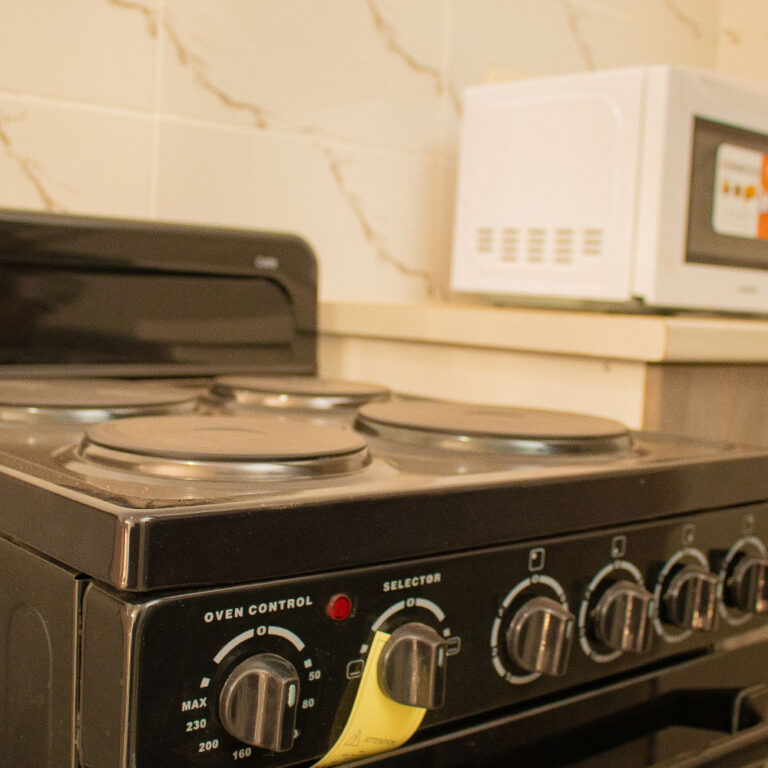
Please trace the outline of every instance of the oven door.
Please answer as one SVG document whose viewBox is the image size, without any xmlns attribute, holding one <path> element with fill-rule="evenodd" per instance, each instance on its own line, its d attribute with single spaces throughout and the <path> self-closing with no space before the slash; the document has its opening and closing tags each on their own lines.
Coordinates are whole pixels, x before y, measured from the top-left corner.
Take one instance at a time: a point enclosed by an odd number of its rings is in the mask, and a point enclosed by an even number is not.
<svg viewBox="0 0 768 768">
<path fill-rule="evenodd" d="M 768 633 L 764 629 L 750 637 L 749 645 L 731 645 L 702 656 L 681 661 L 630 679 L 620 680 L 564 699 L 545 702 L 533 710 L 511 711 L 493 718 L 431 732 L 387 755 L 356 762 L 351 766 L 379 765 L 385 768 L 458 768 L 463 767 L 504 768 L 552 768 L 559 766 L 588 768 L 768 768 Z"/>
<path fill-rule="evenodd" d="M 76 764 L 76 712 L 78 665 L 78 622 L 79 608 L 86 582 L 75 573 L 6 540 L 0 539 L 0 689 L 0 766 L 18 768 L 73 768 Z"/>
</svg>

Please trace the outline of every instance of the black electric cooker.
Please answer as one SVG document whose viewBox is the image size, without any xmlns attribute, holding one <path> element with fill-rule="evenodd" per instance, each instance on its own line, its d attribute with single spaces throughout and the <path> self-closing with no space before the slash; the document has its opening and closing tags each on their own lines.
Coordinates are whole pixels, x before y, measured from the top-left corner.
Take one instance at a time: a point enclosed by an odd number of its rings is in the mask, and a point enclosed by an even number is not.
<svg viewBox="0 0 768 768">
<path fill-rule="evenodd" d="M 696 765 L 762 750 L 768 670 L 760 661 L 768 646 L 768 452 L 629 430 L 615 421 L 589 415 L 441 401 L 405 395 L 376 384 L 325 380 L 316 376 L 316 266 L 309 246 L 290 235 L 26 214 L 0 212 L 0 537 L 0 655 L 0 756 L 11 766 L 125 768 L 313 765 L 345 738 L 369 675 L 381 701 L 418 713 L 416 732 L 363 733 L 344 755 L 362 765 Z"/>
</svg>

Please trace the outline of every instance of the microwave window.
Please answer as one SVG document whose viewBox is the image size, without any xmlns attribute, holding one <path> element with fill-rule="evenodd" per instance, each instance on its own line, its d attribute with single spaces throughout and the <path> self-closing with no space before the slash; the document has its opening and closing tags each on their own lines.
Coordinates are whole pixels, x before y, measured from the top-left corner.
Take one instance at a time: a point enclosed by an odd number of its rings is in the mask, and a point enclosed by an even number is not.
<svg viewBox="0 0 768 768">
<path fill-rule="evenodd" d="M 690 199 L 686 262 L 761 269 L 768 269 L 768 135 L 697 117 L 695 121 L 691 172 Z"/>
</svg>

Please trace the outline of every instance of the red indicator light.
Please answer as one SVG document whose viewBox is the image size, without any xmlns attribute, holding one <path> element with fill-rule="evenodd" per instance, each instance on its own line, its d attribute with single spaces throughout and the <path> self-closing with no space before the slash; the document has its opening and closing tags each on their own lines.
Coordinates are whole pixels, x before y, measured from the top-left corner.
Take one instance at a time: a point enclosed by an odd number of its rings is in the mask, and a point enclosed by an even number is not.
<svg viewBox="0 0 768 768">
<path fill-rule="evenodd" d="M 346 619 L 351 615 L 352 609 L 352 601 L 346 594 L 337 594 L 330 599 L 327 606 L 327 612 L 330 618 L 336 621 L 341 621 Z"/>
</svg>

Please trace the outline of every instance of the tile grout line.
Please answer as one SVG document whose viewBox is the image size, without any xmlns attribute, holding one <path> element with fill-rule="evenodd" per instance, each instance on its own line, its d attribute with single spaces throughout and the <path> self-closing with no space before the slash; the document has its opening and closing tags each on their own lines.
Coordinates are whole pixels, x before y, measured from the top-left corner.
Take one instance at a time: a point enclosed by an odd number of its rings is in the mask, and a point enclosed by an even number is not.
<svg viewBox="0 0 768 768">
<path fill-rule="evenodd" d="M 158 218 L 159 180 L 160 154 L 161 101 L 163 70 L 162 66 L 165 40 L 164 28 L 162 21 L 165 17 L 165 0 L 157 0 L 157 34 L 155 50 L 153 94 L 152 107 L 152 134 L 150 152 L 150 174 L 147 207 L 147 211 L 150 218 Z"/>
</svg>

